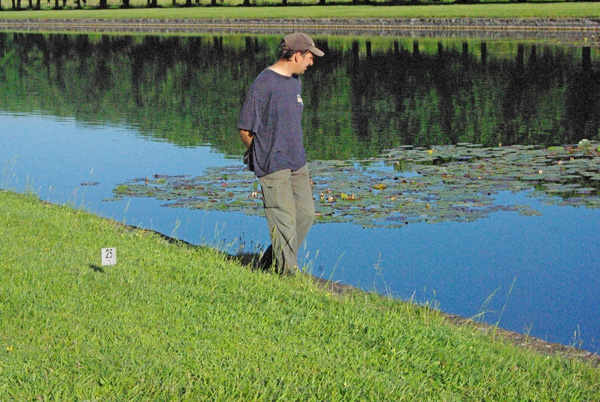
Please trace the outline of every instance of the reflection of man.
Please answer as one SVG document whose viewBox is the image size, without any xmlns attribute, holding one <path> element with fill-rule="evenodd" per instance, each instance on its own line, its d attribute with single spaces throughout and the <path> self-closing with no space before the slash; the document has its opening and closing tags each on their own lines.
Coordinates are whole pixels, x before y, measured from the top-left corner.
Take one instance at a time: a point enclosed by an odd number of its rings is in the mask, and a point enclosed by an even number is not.
<svg viewBox="0 0 600 402">
<path fill-rule="evenodd" d="M 303 103 L 301 95 L 301 81 L 300 77 L 313 62 L 314 56 L 324 56 L 323 52 L 316 47 L 312 39 L 308 35 L 296 32 L 287 36 L 281 41 L 278 51 L 278 61 L 263 70 L 254 81 L 250 88 L 240 114 L 238 124 L 241 139 L 248 148 L 247 154 L 249 167 L 259 179 L 261 187 L 266 215 L 272 243 L 272 251 L 278 273 L 293 274 L 298 270 L 297 257 L 298 249 L 303 242 L 313 222 L 315 213 L 310 180 L 302 139 L 302 117 Z"/>
</svg>

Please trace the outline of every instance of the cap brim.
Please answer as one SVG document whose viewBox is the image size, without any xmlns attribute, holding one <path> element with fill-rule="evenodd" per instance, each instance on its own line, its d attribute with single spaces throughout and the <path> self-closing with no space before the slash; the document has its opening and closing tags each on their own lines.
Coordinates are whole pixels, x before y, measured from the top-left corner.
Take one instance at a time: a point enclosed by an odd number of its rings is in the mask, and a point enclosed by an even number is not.
<svg viewBox="0 0 600 402">
<path fill-rule="evenodd" d="M 307 49 L 314 55 L 320 57 L 324 56 L 324 52 L 314 46 L 311 46 Z"/>
</svg>

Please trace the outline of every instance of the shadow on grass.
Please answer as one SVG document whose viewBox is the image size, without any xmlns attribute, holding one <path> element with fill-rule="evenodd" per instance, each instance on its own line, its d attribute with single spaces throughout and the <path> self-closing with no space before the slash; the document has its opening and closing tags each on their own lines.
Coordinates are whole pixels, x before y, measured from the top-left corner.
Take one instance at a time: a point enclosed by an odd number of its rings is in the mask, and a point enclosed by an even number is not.
<svg viewBox="0 0 600 402">
<path fill-rule="evenodd" d="M 94 272 L 98 272 L 103 273 L 105 272 L 103 268 L 94 264 L 89 264 L 89 266 Z"/>
</svg>

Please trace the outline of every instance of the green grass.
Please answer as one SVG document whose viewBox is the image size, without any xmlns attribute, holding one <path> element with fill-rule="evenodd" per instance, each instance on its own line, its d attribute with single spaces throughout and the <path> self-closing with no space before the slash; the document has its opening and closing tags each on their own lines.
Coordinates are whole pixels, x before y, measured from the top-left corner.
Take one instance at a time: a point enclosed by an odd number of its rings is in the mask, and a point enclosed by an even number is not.
<svg viewBox="0 0 600 402">
<path fill-rule="evenodd" d="M 167 19 L 194 18 L 418 18 L 458 18 L 462 17 L 495 18 L 553 18 L 600 17 L 600 3 L 570 3 L 522 3 L 500 4 L 455 5 L 451 4 L 410 6 L 371 6 L 365 5 L 355 6 L 347 5 L 317 6 L 313 5 L 280 7 L 271 6 L 241 7 L 224 6 L 220 7 L 195 7 L 191 8 L 175 7 L 152 9 L 145 8 L 96 10 L 92 9 L 76 10 L 8 11 L 0 11 L 0 18 L 163 18 Z M 2 3 L 5 10 L 9 4 L 5 0 Z"/>
<path fill-rule="evenodd" d="M 304 275 L 282 278 L 243 267 L 213 250 L 168 242 L 154 233 L 135 230 L 69 207 L 45 204 L 30 196 L 0 191 L 0 400 L 5 401 L 270 401 L 278 400 L 335 401 L 393 400 L 398 401 L 600 401 L 600 370 L 580 361 L 540 355 L 496 340 L 469 326 L 455 326 L 430 309 L 359 292 L 336 296 L 318 287 Z M 101 247 L 117 247 L 118 265 L 101 267 Z"/>
</svg>

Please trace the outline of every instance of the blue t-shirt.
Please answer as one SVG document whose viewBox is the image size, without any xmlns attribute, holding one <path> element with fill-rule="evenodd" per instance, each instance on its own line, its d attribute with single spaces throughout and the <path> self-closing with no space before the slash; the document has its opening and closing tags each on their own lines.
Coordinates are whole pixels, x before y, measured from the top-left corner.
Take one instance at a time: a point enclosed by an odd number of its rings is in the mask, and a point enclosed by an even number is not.
<svg viewBox="0 0 600 402">
<path fill-rule="evenodd" d="M 253 144 L 251 149 L 253 161 L 253 172 L 259 177 L 284 169 L 298 170 L 306 164 L 305 152 L 302 142 L 302 121 L 303 102 L 301 96 L 301 81 L 299 76 L 286 77 L 266 68 L 260 73 L 251 86 L 239 116 L 238 128 L 254 132 Z"/>
</svg>

